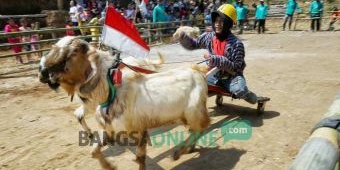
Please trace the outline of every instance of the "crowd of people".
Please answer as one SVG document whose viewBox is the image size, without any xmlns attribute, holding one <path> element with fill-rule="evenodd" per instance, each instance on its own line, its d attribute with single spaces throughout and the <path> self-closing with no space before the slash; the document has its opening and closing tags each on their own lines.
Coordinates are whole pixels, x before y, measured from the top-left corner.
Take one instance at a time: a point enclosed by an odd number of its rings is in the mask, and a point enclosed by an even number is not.
<svg viewBox="0 0 340 170">
<path fill-rule="evenodd" d="M 250 5 L 244 4 L 243 0 L 238 0 L 235 2 L 232 0 L 176 0 L 169 1 L 165 0 L 138 0 L 128 4 L 126 8 L 121 6 L 120 0 L 70 0 L 69 17 L 66 22 L 65 27 L 82 26 L 91 26 L 102 25 L 105 17 L 105 10 L 107 5 L 113 6 L 127 19 L 135 23 L 179 21 L 185 20 L 196 21 L 195 24 L 208 26 L 212 26 L 212 18 L 211 13 L 217 10 L 220 5 L 227 3 L 235 7 L 236 11 L 236 25 L 239 34 L 242 34 L 245 24 L 249 24 L 248 22 L 250 17 L 254 17 L 254 22 L 253 29 L 259 33 L 264 33 L 266 29 L 265 25 L 268 14 L 268 6 L 263 0 L 259 0 L 258 4 L 254 3 Z M 311 21 L 311 30 L 316 31 L 320 31 L 320 21 L 323 14 L 323 2 L 319 0 L 312 0 L 309 10 Z M 13 19 L 9 19 L 4 31 L 6 32 L 29 31 L 37 28 L 34 23 L 30 24 L 25 18 L 21 18 L 19 27 Z M 288 28 L 290 31 L 294 12 L 303 12 L 295 0 L 287 0 L 285 15 L 282 28 L 284 31 L 288 22 Z M 92 35 L 91 41 L 98 42 L 98 36 L 100 32 L 99 28 L 92 28 L 88 29 L 82 28 L 78 30 L 67 30 L 65 35 Z M 39 35 L 35 34 L 30 36 L 12 37 L 8 38 L 8 42 L 12 44 L 17 43 L 22 43 L 35 42 L 39 40 Z M 39 45 L 34 43 L 21 46 L 12 46 L 13 53 L 19 53 L 23 51 L 39 50 Z M 339 9 L 335 7 L 331 15 L 331 19 L 328 30 L 332 30 L 334 23 L 340 19 L 340 13 Z M 27 62 L 34 62 L 34 56 L 27 54 Z M 23 60 L 20 55 L 16 56 L 17 63 L 23 63 Z M 250 6 L 255 11 L 254 16 L 249 16 Z M 36 56 L 41 56 L 38 52 Z"/>
<path fill-rule="evenodd" d="M 19 45 L 15 45 L 11 47 L 13 52 L 16 54 L 21 52 L 24 50 L 23 49 L 28 52 L 32 51 L 36 51 L 40 49 L 40 45 L 36 42 L 39 41 L 40 37 L 38 34 L 31 34 L 29 35 L 28 35 L 8 37 L 8 42 L 11 44 L 22 43 L 26 43 L 26 44 L 22 46 Z M 39 29 L 37 23 L 29 23 L 27 19 L 25 18 L 21 18 L 20 21 L 20 26 L 15 23 L 14 19 L 10 18 L 8 18 L 7 23 L 4 29 L 4 32 L 8 33 L 15 32 L 23 32 L 28 31 L 35 30 Z M 30 53 L 26 54 L 27 58 L 27 63 L 31 63 L 39 60 L 41 56 L 41 52 L 37 52 L 35 53 Z M 17 55 L 16 58 L 16 63 L 18 64 L 22 64 L 25 62 L 24 61 L 21 55 Z"/>
</svg>

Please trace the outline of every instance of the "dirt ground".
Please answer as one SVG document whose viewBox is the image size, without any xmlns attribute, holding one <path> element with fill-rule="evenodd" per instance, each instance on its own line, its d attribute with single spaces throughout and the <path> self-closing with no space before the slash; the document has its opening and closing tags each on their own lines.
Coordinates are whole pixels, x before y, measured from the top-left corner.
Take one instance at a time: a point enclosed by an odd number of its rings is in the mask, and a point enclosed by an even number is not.
<svg viewBox="0 0 340 170">
<path fill-rule="evenodd" d="M 333 101 L 335 94 L 340 91 L 340 32 L 300 32 L 281 32 L 277 34 L 247 34 L 239 36 L 245 42 L 247 67 L 245 71 L 248 87 L 257 94 L 270 97 L 271 101 L 267 105 L 265 113 L 260 116 L 256 116 L 256 106 L 240 100 L 233 100 L 225 96 L 223 106 L 217 108 L 214 102 L 215 97 L 210 97 L 208 103 L 209 112 L 212 122 L 212 129 L 221 122 L 234 119 L 247 120 L 251 122 L 252 134 L 249 140 L 232 140 L 224 144 L 222 138 L 217 139 L 218 147 L 203 146 L 199 152 L 185 155 L 176 161 L 172 161 L 173 146 L 164 146 L 156 148 L 152 146 L 147 147 L 147 168 L 151 170 L 171 169 L 178 170 L 214 169 L 221 170 L 233 169 L 238 170 L 248 169 L 255 170 L 276 170 L 287 169 L 303 144 L 308 138 L 311 128 L 321 118 Z M 99 164 L 90 154 L 91 146 L 78 146 L 81 127 L 73 115 L 73 110 L 79 106 L 78 102 L 70 102 L 70 98 L 64 91 L 54 92 L 45 85 L 38 82 L 36 64 L 30 65 L 16 66 L 13 59 L 2 59 L 0 69 L 0 169 L 100 169 Z M 153 47 L 150 56 L 155 56 L 158 50 L 166 56 L 165 68 L 175 68 L 181 65 L 189 65 L 189 62 L 179 64 L 174 62 L 185 61 L 198 62 L 205 52 L 201 50 L 189 52 L 176 44 Z M 133 161 L 135 152 L 133 147 L 110 146 L 103 149 L 108 159 L 120 169 L 137 169 L 137 164 Z M 87 121 L 94 131 L 99 129 L 93 115 L 87 115 Z M 182 125 L 167 127 L 173 131 L 180 131 L 185 129 Z"/>
</svg>

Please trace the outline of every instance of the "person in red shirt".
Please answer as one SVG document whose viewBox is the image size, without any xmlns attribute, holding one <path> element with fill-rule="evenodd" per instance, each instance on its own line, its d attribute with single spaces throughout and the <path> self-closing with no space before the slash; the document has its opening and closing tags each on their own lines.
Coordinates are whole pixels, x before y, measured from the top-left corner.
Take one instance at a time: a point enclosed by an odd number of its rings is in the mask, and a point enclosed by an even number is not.
<svg viewBox="0 0 340 170">
<path fill-rule="evenodd" d="M 75 36 L 75 34 L 74 30 L 70 29 L 68 30 L 66 30 L 66 35 L 69 36 Z M 74 25 L 72 25 L 72 21 L 71 20 L 67 20 L 66 23 L 65 28 L 70 28 Z"/>
<path fill-rule="evenodd" d="M 19 27 L 12 18 L 8 18 L 7 24 L 4 29 L 5 34 L 6 33 L 15 32 L 19 32 Z M 14 37 L 8 37 L 8 41 L 11 45 L 12 44 L 20 43 L 20 37 L 16 36 Z M 22 47 L 20 46 L 13 46 L 11 47 L 14 52 L 14 53 L 18 53 L 22 52 Z M 23 64 L 22 56 L 18 55 L 17 54 L 16 59 L 17 64 Z"/>
<path fill-rule="evenodd" d="M 334 29 L 333 26 L 333 24 L 339 20 L 340 20 L 340 10 L 336 7 L 335 7 L 331 15 L 331 21 L 329 25 L 329 29 L 327 30 L 331 30 Z"/>
</svg>

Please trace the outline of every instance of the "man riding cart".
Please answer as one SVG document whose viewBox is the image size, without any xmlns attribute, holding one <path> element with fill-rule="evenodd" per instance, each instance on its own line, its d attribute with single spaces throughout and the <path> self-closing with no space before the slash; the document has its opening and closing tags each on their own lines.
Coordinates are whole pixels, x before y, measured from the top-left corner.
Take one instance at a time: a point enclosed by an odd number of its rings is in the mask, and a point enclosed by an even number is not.
<svg viewBox="0 0 340 170">
<path fill-rule="evenodd" d="M 265 102 L 271 100 L 266 97 L 260 97 L 248 90 L 244 76 L 243 71 L 246 65 L 244 58 L 245 55 L 244 46 L 240 39 L 233 35 L 231 31 L 233 24 L 237 22 L 236 9 L 231 4 L 224 4 L 211 14 L 213 32 L 205 32 L 196 39 L 191 38 L 183 32 L 180 35 L 179 43 L 185 48 L 189 50 L 199 49 L 204 48 L 208 50 L 209 54 L 205 54 L 204 56 L 208 61 L 208 65 L 215 70 L 213 70 L 213 77 L 218 77 L 212 84 L 208 81 L 209 86 L 213 85 L 221 87 L 227 93 L 216 91 L 218 95 L 216 102 L 217 105 L 221 105 L 223 100 L 222 95 L 229 93 L 231 97 L 238 99 L 243 99 L 249 103 L 254 104 L 258 103 L 258 110 L 263 111 Z"/>
</svg>

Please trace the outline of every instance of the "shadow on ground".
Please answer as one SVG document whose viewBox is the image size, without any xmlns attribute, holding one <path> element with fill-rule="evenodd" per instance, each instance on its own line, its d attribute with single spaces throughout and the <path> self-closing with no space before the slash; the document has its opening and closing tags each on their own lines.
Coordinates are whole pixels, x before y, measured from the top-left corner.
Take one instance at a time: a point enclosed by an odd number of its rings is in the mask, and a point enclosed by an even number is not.
<svg viewBox="0 0 340 170">
<path fill-rule="evenodd" d="M 199 149 L 199 156 L 196 158 L 192 158 L 180 164 L 173 168 L 171 169 L 174 170 L 188 170 L 207 169 L 222 169 L 226 170 L 231 169 L 236 165 L 242 155 L 246 153 L 246 151 L 237 149 L 236 148 L 220 149 L 218 147 L 214 148 L 203 148 Z"/>
</svg>

